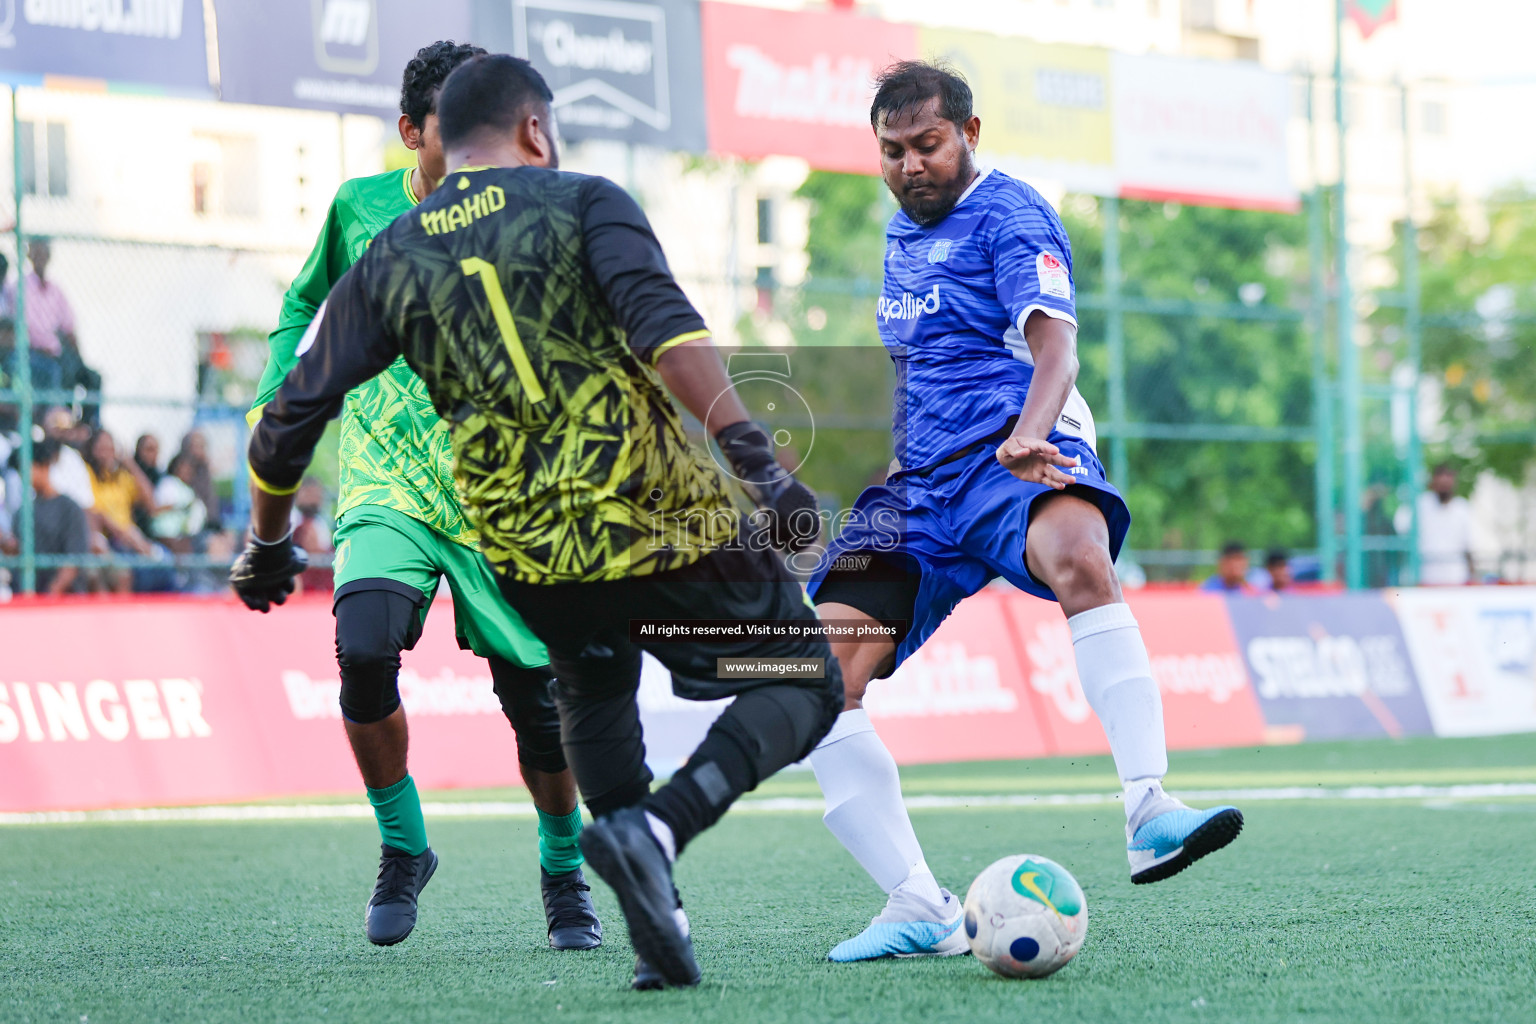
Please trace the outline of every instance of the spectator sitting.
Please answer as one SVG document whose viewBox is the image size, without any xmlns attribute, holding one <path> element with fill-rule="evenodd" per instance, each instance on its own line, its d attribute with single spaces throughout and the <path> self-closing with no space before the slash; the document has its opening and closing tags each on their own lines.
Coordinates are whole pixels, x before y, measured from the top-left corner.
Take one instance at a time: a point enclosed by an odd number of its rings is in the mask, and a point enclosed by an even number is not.
<svg viewBox="0 0 1536 1024">
<path fill-rule="evenodd" d="M 305 477 L 296 495 L 293 517 L 293 542 L 309 554 L 313 563 L 317 563 L 323 558 L 329 558 L 333 551 L 332 526 L 324 511 L 327 501 L 327 495 L 323 485 L 315 477 Z M 301 576 L 305 590 L 330 590 L 333 586 L 333 571 L 330 567 L 315 565 Z"/>
<path fill-rule="evenodd" d="M 47 238 L 39 236 L 29 239 L 28 256 L 32 266 L 31 272 L 22 276 L 21 283 L 24 288 L 25 312 L 33 387 L 38 390 L 57 390 L 63 386 L 61 355 L 66 345 L 77 353 L 74 316 L 68 300 L 57 284 L 48 280 L 47 272 L 51 257 L 51 245 Z M 17 282 L 5 287 L 4 304 L 9 311 L 16 308 Z"/>
<path fill-rule="evenodd" d="M 1248 584 L 1249 560 L 1246 548 L 1241 542 L 1232 541 L 1225 544 L 1220 551 L 1216 573 L 1206 580 L 1199 589 L 1206 592 L 1233 594 L 1252 594 L 1255 590 Z"/>
<path fill-rule="evenodd" d="M 8 316 L 0 316 L 0 391 L 15 390 L 18 384 L 15 375 L 15 341 L 14 320 Z M 10 434 L 18 429 L 19 421 L 19 407 L 13 402 L 0 402 L 0 435 Z"/>
<path fill-rule="evenodd" d="M 145 476 L 152 488 L 158 486 L 165 472 L 159 468 L 160 451 L 160 442 L 155 435 L 146 433 L 140 436 L 135 445 L 133 458 L 135 463 Z"/>
<path fill-rule="evenodd" d="M 1284 549 L 1274 548 L 1267 553 L 1264 567 L 1268 576 L 1267 589 L 1275 593 L 1281 593 L 1295 586 L 1288 553 Z"/>
<path fill-rule="evenodd" d="M 56 439 L 46 438 L 34 446 L 31 477 L 34 494 L 34 549 L 37 555 L 68 555 L 81 556 L 88 553 L 88 527 L 85 513 L 71 498 L 58 492 L 54 486 L 52 471 L 58 462 L 62 447 Z M 36 575 L 37 593 L 58 595 L 78 590 L 82 582 L 79 567 L 69 566 L 57 568 L 39 568 Z"/>
<path fill-rule="evenodd" d="M 191 486 L 203 503 L 207 514 L 210 529 L 222 530 L 221 506 L 214 483 L 208 455 L 206 438 L 200 431 L 194 430 L 187 433 L 183 439 L 178 454 L 187 456 L 191 460 L 192 470 Z"/>
<path fill-rule="evenodd" d="M 178 454 L 172 460 L 167 473 L 163 474 L 153 493 L 155 512 L 151 520 L 150 535 L 172 550 L 183 553 L 194 550 L 194 540 L 206 528 L 206 508 L 191 487 L 192 469 L 191 459 Z"/>
<path fill-rule="evenodd" d="M 75 446 L 82 435 L 82 429 L 68 410 L 62 407 L 52 407 L 43 415 L 43 425 L 46 436 L 59 441 L 61 445 L 58 458 L 52 469 L 54 490 L 71 498 L 82 510 L 89 512 L 94 508 L 95 500 L 90 471 L 82 455 Z"/>
<path fill-rule="evenodd" d="M 134 507 L 153 508 L 153 497 L 148 482 L 135 465 L 121 461 L 113 437 L 103 429 L 93 436 L 87 452 L 95 498 L 92 520 L 113 551 L 149 557 L 166 557 L 165 549 L 151 542 L 134 523 Z M 160 568 L 134 569 L 131 575 L 110 574 L 109 587 L 119 592 L 164 590 L 173 588 L 173 577 Z"/>
</svg>

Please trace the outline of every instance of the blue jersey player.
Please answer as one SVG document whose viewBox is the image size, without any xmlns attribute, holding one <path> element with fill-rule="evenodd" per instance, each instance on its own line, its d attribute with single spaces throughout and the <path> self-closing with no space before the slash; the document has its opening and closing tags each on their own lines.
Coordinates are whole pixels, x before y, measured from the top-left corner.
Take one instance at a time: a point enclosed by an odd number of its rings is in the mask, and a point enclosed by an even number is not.
<svg viewBox="0 0 1536 1024">
<path fill-rule="evenodd" d="M 1056 213 L 1031 187 L 998 171 L 979 172 L 972 157 L 981 131 L 966 81 L 942 66 L 904 61 L 881 74 L 871 113 L 885 181 L 901 207 L 888 226 L 877 328 L 898 370 L 893 426 L 897 463 L 884 485 L 865 489 L 809 588 L 823 620 L 896 620 L 905 626 L 897 641 L 832 644 L 845 678 L 846 709 L 810 758 L 827 803 L 826 825 L 889 895 L 887 906 L 865 931 L 830 951 L 832 960 L 964 953 L 960 901 L 929 872 L 902 800 L 895 762 L 870 725 L 861 700 L 870 681 L 886 676 L 926 640 L 957 603 L 999 575 L 1023 591 L 1060 604 L 1069 621 L 1081 685 L 1107 736 L 1124 789 L 1131 881 L 1158 882 L 1235 839 L 1243 823 L 1237 808 L 1190 809 L 1161 789 L 1167 763 L 1160 697 L 1136 620 L 1123 600 L 1113 564 L 1129 528 L 1130 512 L 1096 456 L 1092 414 L 1076 390 L 1076 326 L 1070 243 Z"/>
</svg>

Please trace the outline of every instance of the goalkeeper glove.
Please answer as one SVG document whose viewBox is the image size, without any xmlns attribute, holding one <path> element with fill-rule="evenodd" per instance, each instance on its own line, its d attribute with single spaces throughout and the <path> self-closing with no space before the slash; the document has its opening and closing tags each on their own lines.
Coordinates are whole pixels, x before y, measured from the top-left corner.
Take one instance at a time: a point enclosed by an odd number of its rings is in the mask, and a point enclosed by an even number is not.
<svg viewBox="0 0 1536 1024">
<path fill-rule="evenodd" d="M 267 613 L 272 605 L 282 605 L 295 588 L 294 578 L 306 570 L 309 564 L 307 554 L 293 544 L 291 530 L 288 535 L 275 542 L 263 542 L 252 533 L 247 545 L 230 570 L 229 583 L 248 609 Z"/>
<path fill-rule="evenodd" d="M 760 511 L 751 518 L 762 521 L 774 546 L 795 553 L 810 547 L 819 536 L 821 526 L 816 496 L 807 486 L 797 480 L 775 460 L 771 440 L 763 428 L 749 420 L 727 426 L 714 436 L 733 473 Z"/>
</svg>

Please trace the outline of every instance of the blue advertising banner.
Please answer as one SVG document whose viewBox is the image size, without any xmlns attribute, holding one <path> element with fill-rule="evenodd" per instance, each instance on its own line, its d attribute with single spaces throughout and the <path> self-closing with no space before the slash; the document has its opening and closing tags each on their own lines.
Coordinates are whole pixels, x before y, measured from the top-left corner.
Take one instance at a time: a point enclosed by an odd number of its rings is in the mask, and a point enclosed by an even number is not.
<svg viewBox="0 0 1536 1024">
<path fill-rule="evenodd" d="M 0 0 L 0 80 L 23 83 L 39 82 L 46 76 L 59 76 L 163 88 L 178 92 L 210 92 L 203 0 Z"/>
<path fill-rule="evenodd" d="M 398 115 L 402 70 L 419 48 L 440 39 L 467 41 L 470 35 L 470 0 L 436 0 L 428 5 L 402 0 L 216 0 L 220 95 L 224 101 L 374 115 L 390 118 Z"/>
<path fill-rule="evenodd" d="M 1431 721 L 1419 687 L 1396 614 L 1383 598 L 1375 594 L 1348 594 L 1331 596 L 1229 598 L 1226 605 L 1268 727 L 1297 727 L 1306 740 L 1378 736 L 1426 735 L 1432 732 Z"/>
<path fill-rule="evenodd" d="M 480 45 L 529 59 L 545 78 L 554 94 L 554 109 L 563 136 L 569 140 L 606 139 L 702 153 L 706 147 L 700 10 L 698 0 L 475 0 L 475 35 Z"/>
</svg>

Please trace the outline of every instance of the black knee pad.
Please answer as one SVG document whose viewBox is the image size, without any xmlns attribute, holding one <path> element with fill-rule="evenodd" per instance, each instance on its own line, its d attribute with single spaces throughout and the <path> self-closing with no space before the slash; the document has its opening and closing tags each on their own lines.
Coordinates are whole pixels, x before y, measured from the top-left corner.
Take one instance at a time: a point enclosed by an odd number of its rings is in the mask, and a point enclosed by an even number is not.
<svg viewBox="0 0 1536 1024">
<path fill-rule="evenodd" d="M 413 647 L 420 634 L 419 610 L 423 597 L 418 591 L 393 581 L 381 581 L 393 584 L 391 589 L 348 589 L 341 593 L 335 603 L 337 659 L 341 677 L 340 706 L 347 721 L 368 725 L 386 718 L 399 707 L 398 678 L 401 651 Z"/>
<path fill-rule="evenodd" d="M 831 727 L 841 709 L 841 697 L 834 703 L 825 689 L 791 685 L 774 685 L 756 688 L 741 694 L 712 727 L 711 732 L 733 741 L 745 756 L 752 776 L 740 780 L 743 790 L 750 790 L 782 768 L 807 756 Z"/>
<path fill-rule="evenodd" d="M 554 676 L 548 667 L 524 668 L 498 657 L 490 657 L 494 690 L 516 737 L 519 764 L 526 768 L 549 774 L 557 774 L 566 770 L 567 766 L 562 747 L 559 713 L 553 695 Z"/>
</svg>

